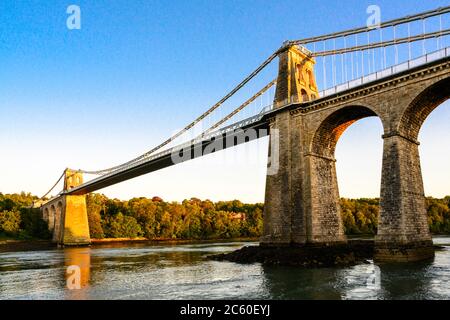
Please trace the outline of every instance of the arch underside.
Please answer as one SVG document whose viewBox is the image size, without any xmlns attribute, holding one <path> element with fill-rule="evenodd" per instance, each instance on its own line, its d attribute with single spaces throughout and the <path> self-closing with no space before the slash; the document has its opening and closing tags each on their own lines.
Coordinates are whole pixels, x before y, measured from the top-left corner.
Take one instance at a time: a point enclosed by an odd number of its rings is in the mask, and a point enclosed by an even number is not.
<svg viewBox="0 0 450 320">
<path fill-rule="evenodd" d="M 311 145 L 311 152 L 308 158 L 310 183 L 309 189 L 311 202 L 310 213 L 311 218 L 309 223 L 310 233 L 309 241 L 314 242 L 336 242 L 345 241 L 345 237 L 341 212 L 339 197 L 339 192 L 334 155 L 337 142 L 345 130 L 353 123 L 363 118 L 377 116 L 374 111 L 364 106 L 355 105 L 344 107 L 334 112 L 324 120 L 315 132 Z"/>
<path fill-rule="evenodd" d="M 421 128 L 426 119 L 432 112 L 436 108 L 450 98 L 450 77 L 448 77 L 434 84 L 420 92 L 417 97 L 413 100 L 405 111 L 400 121 L 398 130 L 400 134 L 413 140 L 417 140 Z"/>
<path fill-rule="evenodd" d="M 354 123 L 359 120 L 368 117 L 373 117 L 378 115 L 372 110 L 363 106 L 348 106 L 336 111 L 325 119 L 317 130 L 312 141 L 311 150 L 314 154 L 326 157 L 334 158 L 334 155 L 337 143 L 339 139 L 345 130 Z"/>
</svg>

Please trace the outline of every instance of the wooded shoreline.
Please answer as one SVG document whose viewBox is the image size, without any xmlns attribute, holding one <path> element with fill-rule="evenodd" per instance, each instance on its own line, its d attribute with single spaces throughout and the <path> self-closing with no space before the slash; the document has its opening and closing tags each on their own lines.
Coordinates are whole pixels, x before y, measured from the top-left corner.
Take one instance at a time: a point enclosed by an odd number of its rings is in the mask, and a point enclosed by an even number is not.
<svg viewBox="0 0 450 320">
<path fill-rule="evenodd" d="M 115 238 L 95 239 L 91 239 L 91 245 L 87 247 L 96 247 L 136 245 L 140 244 L 155 245 L 171 245 L 194 244 L 222 243 L 241 242 L 258 242 L 260 238 L 242 237 L 244 238 L 222 239 L 209 239 L 205 240 L 187 239 L 157 239 L 135 238 Z M 49 240 L 19 240 L 9 239 L 7 240 L 0 240 L 0 252 L 28 251 L 53 249 L 58 248 L 56 244 Z"/>
</svg>

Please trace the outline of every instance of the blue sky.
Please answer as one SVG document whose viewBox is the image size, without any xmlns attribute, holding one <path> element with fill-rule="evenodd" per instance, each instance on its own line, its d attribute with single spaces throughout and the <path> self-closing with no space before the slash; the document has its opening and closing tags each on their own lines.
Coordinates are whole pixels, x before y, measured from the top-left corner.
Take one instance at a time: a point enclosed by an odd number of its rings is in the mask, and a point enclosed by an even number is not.
<svg viewBox="0 0 450 320">
<path fill-rule="evenodd" d="M 1 0 L 0 7 L 0 192 L 7 193 L 25 191 L 40 194 L 45 192 L 65 167 L 97 169 L 123 162 L 149 149 L 200 114 L 227 92 L 286 40 L 318 35 L 364 25 L 367 18 L 366 9 L 371 3 L 381 6 L 382 21 L 447 5 L 449 1 L 267 1 L 139 1 L 135 0 L 83 1 L 29 1 Z M 180 200 L 193 196 L 215 200 L 240 199 L 244 201 L 262 201 L 264 196 L 266 139 L 241 149 L 241 147 L 154 173 L 102 190 L 106 195 L 125 199 L 135 196 L 160 196 L 168 200 Z M 350 127 L 339 142 L 336 154 L 341 195 L 347 197 L 378 196 L 381 165 L 381 126 L 377 119 L 364 119 Z M 435 111 L 426 122 L 421 134 L 422 165 L 427 194 L 438 196 L 450 194 L 449 148 L 445 147 L 450 139 L 450 109 L 443 106 Z M 67 30 L 66 25 L 66 8 L 73 3 L 81 7 L 82 30 Z M 235 160 L 223 162 L 223 157 Z"/>
</svg>

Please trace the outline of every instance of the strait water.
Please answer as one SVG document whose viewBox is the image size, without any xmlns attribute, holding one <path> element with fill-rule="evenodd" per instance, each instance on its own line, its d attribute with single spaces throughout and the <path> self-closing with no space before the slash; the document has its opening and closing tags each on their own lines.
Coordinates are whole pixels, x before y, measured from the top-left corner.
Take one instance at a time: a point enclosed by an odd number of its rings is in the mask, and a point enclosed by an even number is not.
<svg viewBox="0 0 450 320">
<path fill-rule="evenodd" d="M 433 262 L 393 265 L 374 265 L 372 261 L 351 267 L 307 269 L 274 266 L 270 267 L 259 264 L 241 264 L 207 260 L 206 255 L 231 251 L 250 244 L 241 242 L 167 245 L 135 244 L 131 245 L 112 245 L 86 248 L 56 249 L 41 251 L 29 251 L 0 253 L 0 299 L 450 299 L 450 237 L 434 238 L 434 243 L 444 245 L 444 249 L 437 251 Z M 81 289 L 69 290 L 67 286 L 66 274 L 67 266 L 79 265 Z"/>
</svg>

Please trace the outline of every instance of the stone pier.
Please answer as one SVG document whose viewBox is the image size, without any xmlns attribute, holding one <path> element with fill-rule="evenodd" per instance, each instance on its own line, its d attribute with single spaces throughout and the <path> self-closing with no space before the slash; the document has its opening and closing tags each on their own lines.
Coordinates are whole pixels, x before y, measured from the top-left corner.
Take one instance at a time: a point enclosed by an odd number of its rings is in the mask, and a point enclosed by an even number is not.
<svg viewBox="0 0 450 320">
<path fill-rule="evenodd" d="M 262 246 L 320 246 L 341 245 L 346 243 L 339 201 L 339 190 L 336 173 L 335 149 L 340 137 L 349 126 L 361 119 L 368 117 L 378 117 L 383 127 L 382 138 L 384 142 L 380 199 L 380 210 L 378 232 L 375 241 L 375 260 L 383 262 L 399 262 L 425 260 L 434 257 L 433 245 L 427 221 L 425 198 L 420 162 L 418 135 L 423 122 L 434 109 L 450 97 L 450 63 L 446 61 L 386 78 L 323 98 L 319 97 L 313 74 L 314 61 L 306 49 L 290 46 L 279 53 L 279 71 L 274 106 L 280 112 L 276 112 L 267 120 L 272 135 L 275 131 L 278 137 L 279 170 L 267 175 L 266 184 L 263 235 L 260 242 Z M 269 155 L 275 151 L 269 145 Z"/>
<path fill-rule="evenodd" d="M 49 230 L 53 234 L 52 241 L 60 245 L 70 246 L 85 245 L 89 245 L 91 241 L 90 239 L 89 228 L 85 195 L 63 195 L 52 199 L 41 206 L 41 211 L 44 219 L 48 224 Z M 66 190 L 82 183 L 83 179 L 81 173 L 77 173 L 76 171 L 66 170 L 65 175 L 64 188 Z"/>
</svg>

